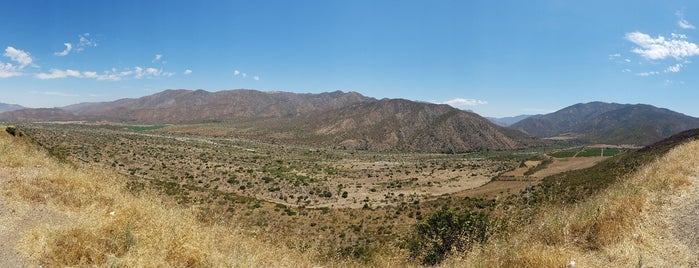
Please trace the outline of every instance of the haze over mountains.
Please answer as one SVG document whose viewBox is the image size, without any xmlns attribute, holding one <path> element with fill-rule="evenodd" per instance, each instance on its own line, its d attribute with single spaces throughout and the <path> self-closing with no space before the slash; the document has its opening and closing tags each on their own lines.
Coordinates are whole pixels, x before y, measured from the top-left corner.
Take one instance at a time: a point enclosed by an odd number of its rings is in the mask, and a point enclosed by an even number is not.
<svg viewBox="0 0 699 268">
<path fill-rule="evenodd" d="M 315 94 L 302 94 L 283 92 L 266 92 L 242 89 L 211 92 L 200 90 L 168 90 L 140 98 L 97 103 L 82 103 L 59 108 L 20 109 L 16 106 L 9 106 L 11 111 L 0 114 L 0 119 L 22 121 L 107 121 L 131 124 L 210 124 L 200 127 L 172 127 L 171 130 L 195 134 L 239 137 L 276 142 L 296 143 L 327 147 L 352 149 L 388 150 L 439 152 L 457 152 L 522 148 L 545 143 L 540 138 L 571 139 L 591 143 L 646 145 L 685 130 L 699 127 L 699 119 L 650 105 L 595 102 L 576 104 L 546 115 L 524 116 L 500 119 L 500 124 L 515 123 L 508 127 L 499 126 L 474 113 L 457 109 L 447 105 L 418 102 L 401 99 L 375 99 L 353 92 L 330 92 Z"/>
<path fill-rule="evenodd" d="M 591 143 L 624 144 L 645 145 L 661 140 L 682 131 L 699 127 L 699 119 L 666 109 L 644 104 L 624 104 L 597 102 L 591 102 L 572 105 L 550 114 L 533 116 L 516 123 L 509 127 L 540 138 L 561 137 L 572 138 Z"/>
</svg>

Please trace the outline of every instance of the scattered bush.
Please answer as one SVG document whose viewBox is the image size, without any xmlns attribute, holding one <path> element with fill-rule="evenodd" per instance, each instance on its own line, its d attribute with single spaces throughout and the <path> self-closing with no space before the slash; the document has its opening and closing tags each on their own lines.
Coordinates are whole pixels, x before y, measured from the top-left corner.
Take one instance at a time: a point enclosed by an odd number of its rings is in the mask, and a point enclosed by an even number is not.
<svg viewBox="0 0 699 268">
<path fill-rule="evenodd" d="M 418 223 L 414 227 L 414 236 L 408 240 L 408 247 L 412 258 L 420 258 L 424 265 L 434 265 L 439 263 L 446 258 L 449 253 L 453 250 L 468 250 L 476 243 L 481 243 L 485 242 L 487 238 L 488 217 L 485 213 L 468 211 L 460 212 L 454 211 L 443 207 L 423 221 Z"/>
</svg>

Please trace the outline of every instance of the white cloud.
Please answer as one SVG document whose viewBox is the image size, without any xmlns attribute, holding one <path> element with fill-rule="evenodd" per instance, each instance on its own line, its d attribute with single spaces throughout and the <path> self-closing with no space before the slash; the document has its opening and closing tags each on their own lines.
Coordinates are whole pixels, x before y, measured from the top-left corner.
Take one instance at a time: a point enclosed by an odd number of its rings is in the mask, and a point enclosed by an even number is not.
<svg viewBox="0 0 699 268">
<path fill-rule="evenodd" d="M 5 56 L 18 63 L 20 69 L 32 64 L 33 61 L 29 53 L 26 52 L 18 49 L 13 48 L 15 47 L 8 46 L 5 51 L 4 57 Z"/>
<path fill-rule="evenodd" d="M 670 66 L 664 71 L 667 72 L 671 72 L 675 73 L 680 71 L 684 65 L 679 63 L 672 66 Z"/>
<path fill-rule="evenodd" d="M 469 99 L 463 98 L 456 98 L 444 102 L 441 104 L 447 104 L 456 108 L 462 108 L 472 106 L 483 105 L 488 104 L 488 102 L 484 100 Z"/>
<path fill-rule="evenodd" d="M 640 32 L 626 33 L 626 39 L 639 46 L 639 48 L 632 49 L 632 51 L 649 60 L 659 60 L 671 57 L 680 60 L 684 58 L 699 55 L 699 47 L 695 44 L 687 41 L 682 38 L 666 39 L 662 35 L 655 38 Z"/>
<path fill-rule="evenodd" d="M 147 78 L 157 78 L 163 76 L 169 77 L 173 75 L 174 74 L 169 72 L 165 72 L 161 69 L 158 69 L 150 67 L 145 69 L 141 67 L 134 67 L 133 71 L 132 72 L 128 70 L 122 72 L 123 76 L 127 76 L 131 74 L 132 73 L 134 74 L 134 78 L 138 79 Z"/>
<path fill-rule="evenodd" d="M 66 70 L 51 69 L 49 73 L 39 73 L 35 75 L 35 77 L 42 80 L 51 79 L 55 79 L 71 77 L 80 78 L 84 76 L 78 71 L 68 69 Z"/>
<path fill-rule="evenodd" d="M 86 71 L 82 72 L 68 69 L 65 70 L 53 69 L 48 73 L 41 73 L 35 74 L 36 78 L 44 80 L 49 79 L 59 79 L 71 77 L 76 78 L 86 78 L 104 81 L 104 80 L 111 81 L 118 81 L 130 77 L 136 79 L 150 78 L 169 77 L 175 74 L 170 72 L 166 72 L 160 69 L 150 68 L 135 67 L 131 69 L 126 69 L 119 71 L 114 68 L 110 70 L 100 73 L 92 71 Z"/>
<path fill-rule="evenodd" d="M 94 39 L 90 39 L 90 33 L 86 33 L 79 35 L 79 41 L 78 45 L 76 49 L 78 52 L 82 51 L 87 47 L 95 47 L 98 45 L 96 41 Z"/>
<path fill-rule="evenodd" d="M 695 29 L 695 26 L 694 26 L 688 22 L 688 21 L 684 19 L 680 19 L 678 22 L 678 26 L 684 29 Z"/>
<path fill-rule="evenodd" d="M 60 52 L 55 52 L 54 55 L 59 56 L 65 56 L 69 54 L 72 49 L 72 44 L 70 43 L 64 43 L 65 47 L 66 46 L 65 50 L 64 50 Z"/>
<path fill-rule="evenodd" d="M 678 21 L 677 23 L 680 28 L 685 29 L 695 29 L 695 26 L 688 22 L 684 17 L 684 13 L 682 11 L 678 11 L 674 14 L 678 17 Z"/>
<path fill-rule="evenodd" d="M 643 72 L 635 74 L 638 76 L 643 76 L 643 77 L 656 75 L 660 73 L 656 71 L 651 71 L 649 72 Z"/>
<path fill-rule="evenodd" d="M 185 75 L 189 75 L 192 74 L 192 70 L 188 69 L 187 69 L 183 72 Z"/>
<path fill-rule="evenodd" d="M 236 70 L 233 71 L 234 76 L 238 76 L 240 73 L 240 71 L 236 69 Z"/>
<path fill-rule="evenodd" d="M 260 80 L 259 76 L 253 76 L 253 80 L 258 81 Z"/>
<path fill-rule="evenodd" d="M 4 63 L 0 62 L 0 78 L 7 78 L 16 76 L 20 76 L 23 74 L 17 70 L 16 66 L 13 65 L 9 63 Z"/>
<path fill-rule="evenodd" d="M 154 60 L 153 58 L 152 62 L 157 62 L 161 60 L 163 56 L 162 54 L 156 54 Z"/>
</svg>

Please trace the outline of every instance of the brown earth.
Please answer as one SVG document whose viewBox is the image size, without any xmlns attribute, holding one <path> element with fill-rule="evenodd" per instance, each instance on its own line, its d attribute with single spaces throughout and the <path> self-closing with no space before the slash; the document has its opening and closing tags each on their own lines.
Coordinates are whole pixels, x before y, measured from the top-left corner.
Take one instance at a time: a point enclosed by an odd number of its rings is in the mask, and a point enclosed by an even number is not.
<svg viewBox="0 0 699 268">
<path fill-rule="evenodd" d="M 29 267 L 31 263 L 19 251 L 18 246 L 22 238 L 26 235 L 33 229 L 42 225 L 51 224 L 57 224 L 66 220 L 66 215 L 44 205 L 38 204 L 30 204 L 16 201 L 9 198 L 8 185 L 12 180 L 23 179 L 27 179 L 39 173 L 38 168 L 28 169 L 21 169 L 1 167 L 0 174 L 0 267 Z"/>
</svg>

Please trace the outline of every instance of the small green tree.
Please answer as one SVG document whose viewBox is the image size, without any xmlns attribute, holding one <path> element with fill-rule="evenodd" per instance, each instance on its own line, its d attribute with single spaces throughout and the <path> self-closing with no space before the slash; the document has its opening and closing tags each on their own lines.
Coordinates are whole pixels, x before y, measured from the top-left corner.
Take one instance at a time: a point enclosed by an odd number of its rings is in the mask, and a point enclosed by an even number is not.
<svg viewBox="0 0 699 268">
<path fill-rule="evenodd" d="M 408 240 L 408 247 L 413 258 L 421 258 L 422 263 L 428 265 L 434 265 L 439 263 L 453 250 L 469 250 L 473 244 L 486 242 L 487 237 L 488 217 L 485 213 L 468 211 L 460 212 L 451 210 L 444 207 L 436 212 L 414 226 L 414 236 Z"/>
</svg>

